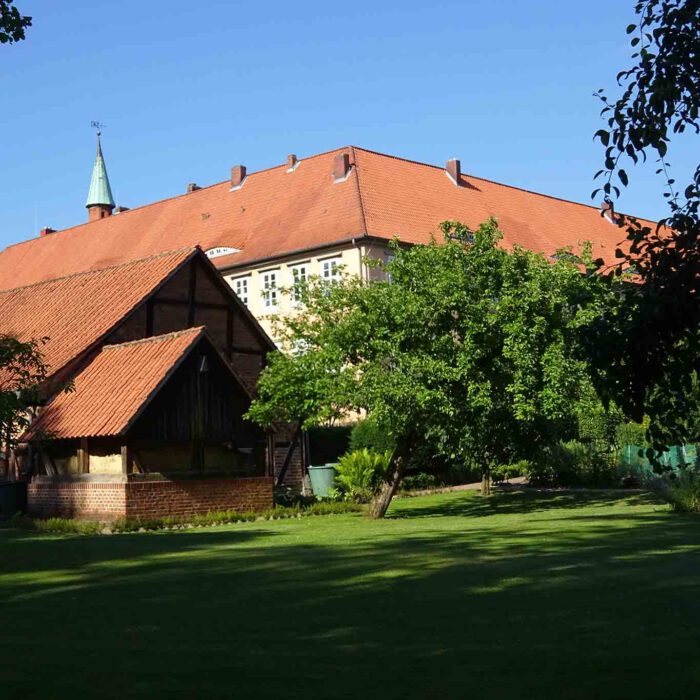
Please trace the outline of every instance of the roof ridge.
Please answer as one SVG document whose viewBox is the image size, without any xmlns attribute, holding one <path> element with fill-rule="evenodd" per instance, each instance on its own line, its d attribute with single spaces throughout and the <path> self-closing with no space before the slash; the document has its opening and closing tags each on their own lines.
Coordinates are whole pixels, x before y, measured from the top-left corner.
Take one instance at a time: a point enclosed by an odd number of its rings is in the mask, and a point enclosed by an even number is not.
<svg viewBox="0 0 700 700">
<path fill-rule="evenodd" d="M 128 346 L 151 343 L 152 342 L 159 342 L 185 335 L 197 335 L 202 334 L 205 330 L 205 326 L 197 326 L 189 328 L 149 337 L 132 340 L 114 344 L 104 345 L 100 352 L 105 351 L 119 349 Z"/>
<path fill-rule="evenodd" d="M 213 188 L 227 185 L 230 180 L 224 180 L 207 185 L 204 185 L 191 192 L 184 192 L 133 207 L 119 213 L 118 216 L 123 217 L 148 207 L 159 205 L 179 198 L 197 194 Z M 97 223 L 111 219 L 113 217 L 107 217 L 94 221 L 87 221 L 53 232 L 50 237 L 55 237 L 64 234 L 75 231 L 89 225 Z M 299 159 L 299 161 L 308 160 L 328 155 L 335 152 L 346 150 L 354 146 L 345 146 L 337 148 L 328 150 Z M 288 168 L 286 162 L 248 173 L 248 177 L 260 174 L 281 168 Z M 34 237 L 11 244 L 0 250 L 0 252 L 13 248 L 36 242 L 39 238 Z"/>
<path fill-rule="evenodd" d="M 515 190 L 565 203 L 597 210 L 600 208 L 594 204 L 588 204 L 545 193 L 483 177 L 470 173 L 462 172 L 463 176 Z M 443 166 L 433 164 L 420 161 L 361 147 L 354 147 L 352 148 L 371 154 L 413 164 L 440 170 L 444 170 Z M 619 213 L 624 215 L 623 211 Z"/>
<path fill-rule="evenodd" d="M 93 275 L 107 271 L 116 269 L 137 263 L 149 261 L 159 258 L 171 256 L 187 251 L 192 252 L 201 247 L 198 245 L 193 245 L 165 251 L 140 258 L 136 258 L 111 265 L 101 268 L 95 268 L 81 271 L 28 284 L 6 289 L 0 289 L 0 295 L 7 294 L 21 290 L 38 287 L 56 282 L 83 276 Z"/>
</svg>

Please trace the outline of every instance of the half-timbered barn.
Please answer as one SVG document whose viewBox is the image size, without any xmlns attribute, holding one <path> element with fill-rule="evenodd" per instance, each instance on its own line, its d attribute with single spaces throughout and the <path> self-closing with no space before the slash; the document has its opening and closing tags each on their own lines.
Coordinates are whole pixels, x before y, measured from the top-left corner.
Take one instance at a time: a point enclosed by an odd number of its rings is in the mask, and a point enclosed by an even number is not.
<svg viewBox="0 0 700 700">
<path fill-rule="evenodd" d="M 224 509 L 262 509 L 272 506 L 275 475 L 284 466 L 288 480 L 299 483 L 301 463 L 283 459 L 289 449 L 284 440 L 263 431 L 244 419 L 267 353 L 275 346 L 199 248 L 189 248 L 0 292 L 0 332 L 23 338 L 47 338 L 43 351 L 49 371 L 42 402 L 13 456 L 16 475 L 28 480 L 29 511 L 42 515 L 55 514 L 106 519 L 124 516 L 183 514 Z"/>
</svg>

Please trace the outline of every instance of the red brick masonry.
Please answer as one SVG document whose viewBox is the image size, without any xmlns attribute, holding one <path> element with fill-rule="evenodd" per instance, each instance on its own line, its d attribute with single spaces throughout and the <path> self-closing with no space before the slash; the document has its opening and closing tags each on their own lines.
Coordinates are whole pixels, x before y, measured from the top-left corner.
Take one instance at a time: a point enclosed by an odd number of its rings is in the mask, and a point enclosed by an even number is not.
<svg viewBox="0 0 700 700">
<path fill-rule="evenodd" d="M 261 477 L 209 479 L 172 481 L 166 480 L 134 482 L 63 482 L 32 481 L 28 486 L 28 507 L 31 515 L 43 517 L 57 516 L 101 520 L 113 520 L 120 517 L 159 517 L 171 515 L 183 516 L 231 509 L 241 511 L 260 511 L 273 507 L 273 477 Z"/>
</svg>

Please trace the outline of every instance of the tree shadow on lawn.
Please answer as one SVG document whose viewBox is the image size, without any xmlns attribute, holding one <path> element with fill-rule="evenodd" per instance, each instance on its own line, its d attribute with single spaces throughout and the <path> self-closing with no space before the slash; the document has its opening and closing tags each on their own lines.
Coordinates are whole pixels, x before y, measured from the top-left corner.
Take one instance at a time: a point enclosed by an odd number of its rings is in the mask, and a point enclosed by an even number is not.
<svg viewBox="0 0 700 700">
<path fill-rule="evenodd" d="M 0 652 L 7 663 L 2 687 L 16 697 L 191 697 L 454 698 L 648 698 L 697 696 L 700 536 L 697 519 L 650 512 L 634 514 L 624 527 L 602 508 L 600 517 L 570 529 L 558 518 L 551 529 L 524 530 L 506 518 L 495 533 L 479 528 L 479 522 L 444 519 L 427 531 L 411 519 L 379 522 L 347 517 L 174 533 L 56 539 L 1 533 Z"/>
<path fill-rule="evenodd" d="M 647 505 L 660 503 L 657 497 L 648 492 L 633 492 L 627 493 L 616 490 L 578 490 L 545 492 L 537 491 L 521 490 L 517 491 L 495 492 L 490 497 L 481 497 L 477 492 L 457 492 L 452 499 L 441 500 L 433 506 L 408 498 L 395 501 L 389 514 L 388 518 L 408 518 L 446 516 L 469 517 L 482 517 L 496 515 L 537 513 L 552 510 L 563 510 L 596 507 L 608 507 L 617 503 L 623 503 L 627 505 Z"/>
</svg>

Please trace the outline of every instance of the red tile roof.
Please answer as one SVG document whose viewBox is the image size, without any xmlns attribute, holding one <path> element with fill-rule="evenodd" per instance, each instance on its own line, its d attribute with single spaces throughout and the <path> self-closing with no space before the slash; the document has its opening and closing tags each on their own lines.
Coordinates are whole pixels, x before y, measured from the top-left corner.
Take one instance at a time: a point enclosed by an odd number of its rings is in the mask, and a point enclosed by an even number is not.
<svg viewBox="0 0 700 700">
<path fill-rule="evenodd" d="M 28 340 L 34 338 L 49 338 L 42 349 L 50 374 L 54 374 L 103 337 L 134 308 L 175 271 L 196 253 L 196 249 L 188 248 L 110 267 L 74 275 L 0 292 L 0 332 Z"/>
<path fill-rule="evenodd" d="M 165 335 L 104 347 L 92 362 L 75 377 L 73 392 L 60 392 L 49 402 L 23 439 L 28 439 L 40 435 L 55 439 L 97 436 L 116 436 L 124 433 L 204 333 L 204 328 L 200 327 Z"/>
<path fill-rule="evenodd" d="M 597 208 L 542 195 L 464 174 L 461 187 L 456 187 L 441 167 L 423 164 L 354 147 L 348 147 L 302 159 L 292 173 L 283 165 L 248 175 L 241 188 L 232 192 L 228 181 L 8 247 L 0 256 L 0 290 L 139 258 L 183 246 L 200 245 L 204 250 L 222 246 L 237 248 L 242 252 L 213 259 L 219 269 L 367 236 L 390 239 L 396 236 L 409 243 L 423 243 L 439 232 L 439 223 L 454 218 L 474 227 L 493 214 L 500 222 L 506 246 L 519 245 L 550 254 L 566 244 L 575 246 L 586 239 L 596 243 L 596 253 L 612 261 L 617 243 L 624 237 L 619 229 L 600 216 Z M 348 151 L 352 168 L 348 179 L 335 183 L 332 174 L 334 156 Z"/>
</svg>

